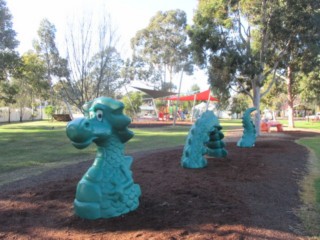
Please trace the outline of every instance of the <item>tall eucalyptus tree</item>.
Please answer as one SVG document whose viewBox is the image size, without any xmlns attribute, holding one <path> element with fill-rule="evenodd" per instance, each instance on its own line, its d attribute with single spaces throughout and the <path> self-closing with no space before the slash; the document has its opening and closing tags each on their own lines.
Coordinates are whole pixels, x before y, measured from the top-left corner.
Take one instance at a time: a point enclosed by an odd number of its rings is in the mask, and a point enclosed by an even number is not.
<svg viewBox="0 0 320 240">
<path fill-rule="evenodd" d="M 147 80 L 154 79 L 155 82 L 159 81 L 158 87 L 164 90 L 171 90 L 173 86 L 172 82 L 174 74 L 181 71 L 192 72 L 192 66 L 189 52 L 187 42 L 188 37 L 186 31 L 187 22 L 186 13 L 183 11 L 178 9 L 163 12 L 161 11 L 157 12 L 155 16 L 151 18 L 149 25 L 145 28 L 137 32 L 135 37 L 131 39 L 131 44 L 133 51 L 133 59 L 135 61 L 138 71 L 140 70 L 138 77 L 146 78 L 142 80 Z M 169 76 L 169 81 L 167 81 L 167 72 Z M 163 89 L 167 87 L 168 89 Z"/>
<path fill-rule="evenodd" d="M 53 88 L 54 80 L 58 81 L 61 77 L 68 77 L 69 73 L 67 67 L 67 61 L 61 57 L 56 44 L 56 29 L 54 25 L 47 19 L 43 19 L 40 24 L 38 31 L 38 39 L 33 40 L 33 46 L 37 53 L 43 60 L 45 64 L 46 70 L 46 76 L 48 83 L 50 86 L 50 94 L 51 104 L 53 104 Z"/>
<path fill-rule="evenodd" d="M 223 101 L 230 97 L 230 91 L 233 90 L 247 94 L 251 99 L 255 108 L 260 109 L 260 99 L 269 92 L 276 80 L 280 70 L 284 69 L 284 63 L 288 61 L 293 44 L 295 38 L 305 42 L 304 38 L 300 37 L 301 33 L 306 31 L 306 29 L 314 28 L 314 24 L 312 20 L 315 12 L 310 9 L 312 0 L 307 3 L 302 3 L 298 0 L 283 1 L 277 0 L 236 0 L 232 1 L 224 0 L 200 0 L 194 20 L 194 25 L 190 28 L 189 33 L 192 43 L 191 45 L 196 59 L 199 65 L 208 69 L 209 80 L 213 89 Z M 260 119 L 260 111 L 257 111 L 255 120 L 258 134 L 259 133 Z M 271 73 L 272 81 L 267 82 L 266 79 Z M 304 5 L 308 10 L 303 10 L 300 6 Z M 290 22 L 290 18 L 295 14 L 294 20 Z M 288 25 L 288 30 L 284 30 Z M 301 51 L 306 50 L 302 47 Z M 298 16 L 303 17 L 300 20 Z"/>
</svg>

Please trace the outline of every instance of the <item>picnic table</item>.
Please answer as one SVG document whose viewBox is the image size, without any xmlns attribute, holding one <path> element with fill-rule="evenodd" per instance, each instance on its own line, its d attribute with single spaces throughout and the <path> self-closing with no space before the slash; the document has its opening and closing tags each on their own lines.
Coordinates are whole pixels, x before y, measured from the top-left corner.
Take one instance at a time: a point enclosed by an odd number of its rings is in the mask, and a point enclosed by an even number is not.
<svg viewBox="0 0 320 240">
<path fill-rule="evenodd" d="M 263 132 L 269 132 L 271 131 L 271 127 L 275 127 L 277 128 L 277 132 L 283 132 L 283 125 L 277 121 L 262 121 L 260 125 L 260 130 Z"/>
</svg>

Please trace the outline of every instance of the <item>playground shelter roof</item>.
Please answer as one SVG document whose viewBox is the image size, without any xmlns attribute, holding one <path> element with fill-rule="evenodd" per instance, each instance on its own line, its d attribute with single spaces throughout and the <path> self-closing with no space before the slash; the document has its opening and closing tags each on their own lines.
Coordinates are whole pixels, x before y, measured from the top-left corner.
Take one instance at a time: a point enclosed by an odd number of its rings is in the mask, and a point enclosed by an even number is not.
<svg viewBox="0 0 320 240">
<path fill-rule="evenodd" d="M 181 101 L 215 101 L 219 101 L 218 99 L 212 96 L 211 95 L 210 97 L 211 93 L 209 88 L 208 90 L 195 94 L 184 96 L 180 96 L 179 99 Z M 174 100 L 172 101 L 178 100 L 178 96 L 174 96 L 166 98 L 166 100 Z"/>
<path fill-rule="evenodd" d="M 153 98 L 155 99 L 157 98 L 161 98 L 177 94 L 178 93 L 172 92 L 170 92 L 158 90 L 154 90 L 138 87 L 132 87 L 146 93 L 147 94 Z"/>
</svg>

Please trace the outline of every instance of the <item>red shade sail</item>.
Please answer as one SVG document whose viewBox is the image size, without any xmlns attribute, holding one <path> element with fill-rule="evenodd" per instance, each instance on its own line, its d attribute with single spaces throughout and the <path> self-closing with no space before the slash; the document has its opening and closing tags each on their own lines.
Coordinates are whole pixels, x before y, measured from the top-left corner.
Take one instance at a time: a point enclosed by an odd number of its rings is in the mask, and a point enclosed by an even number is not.
<svg viewBox="0 0 320 240">
<path fill-rule="evenodd" d="M 196 94 L 185 96 L 180 96 L 179 100 L 182 101 L 195 101 L 193 100 L 200 101 L 208 101 L 206 100 L 213 101 L 219 101 L 218 99 L 210 95 L 210 89 L 207 90 Z M 167 100 L 171 100 L 173 101 L 178 100 L 178 96 L 173 96 L 165 99 Z M 210 96 L 210 98 L 208 97 Z"/>
</svg>

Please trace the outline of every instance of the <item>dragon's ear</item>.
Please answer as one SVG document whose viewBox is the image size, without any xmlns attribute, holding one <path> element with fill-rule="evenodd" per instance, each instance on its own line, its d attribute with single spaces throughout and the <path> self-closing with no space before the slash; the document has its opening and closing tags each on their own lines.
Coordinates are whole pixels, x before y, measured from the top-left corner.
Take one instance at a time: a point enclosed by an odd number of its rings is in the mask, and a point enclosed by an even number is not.
<svg viewBox="0 0 320 240">
<path fill-rule="evenodd" d="M 124 130 L 120 131 L 118 131 L 118 135 L 120 139 L 121 142 L 124 143 L 130 140 L 134 135 L 134 133 L 126 128 Z"/>
<path fill-rule="evenodd" d="M 82 107 L 84 114 L 85 117 L 89 117 L 89 110 L 93 102 L 94 101 L 88 101 L 90 102 L 86 102 Z"/>
</svg>

